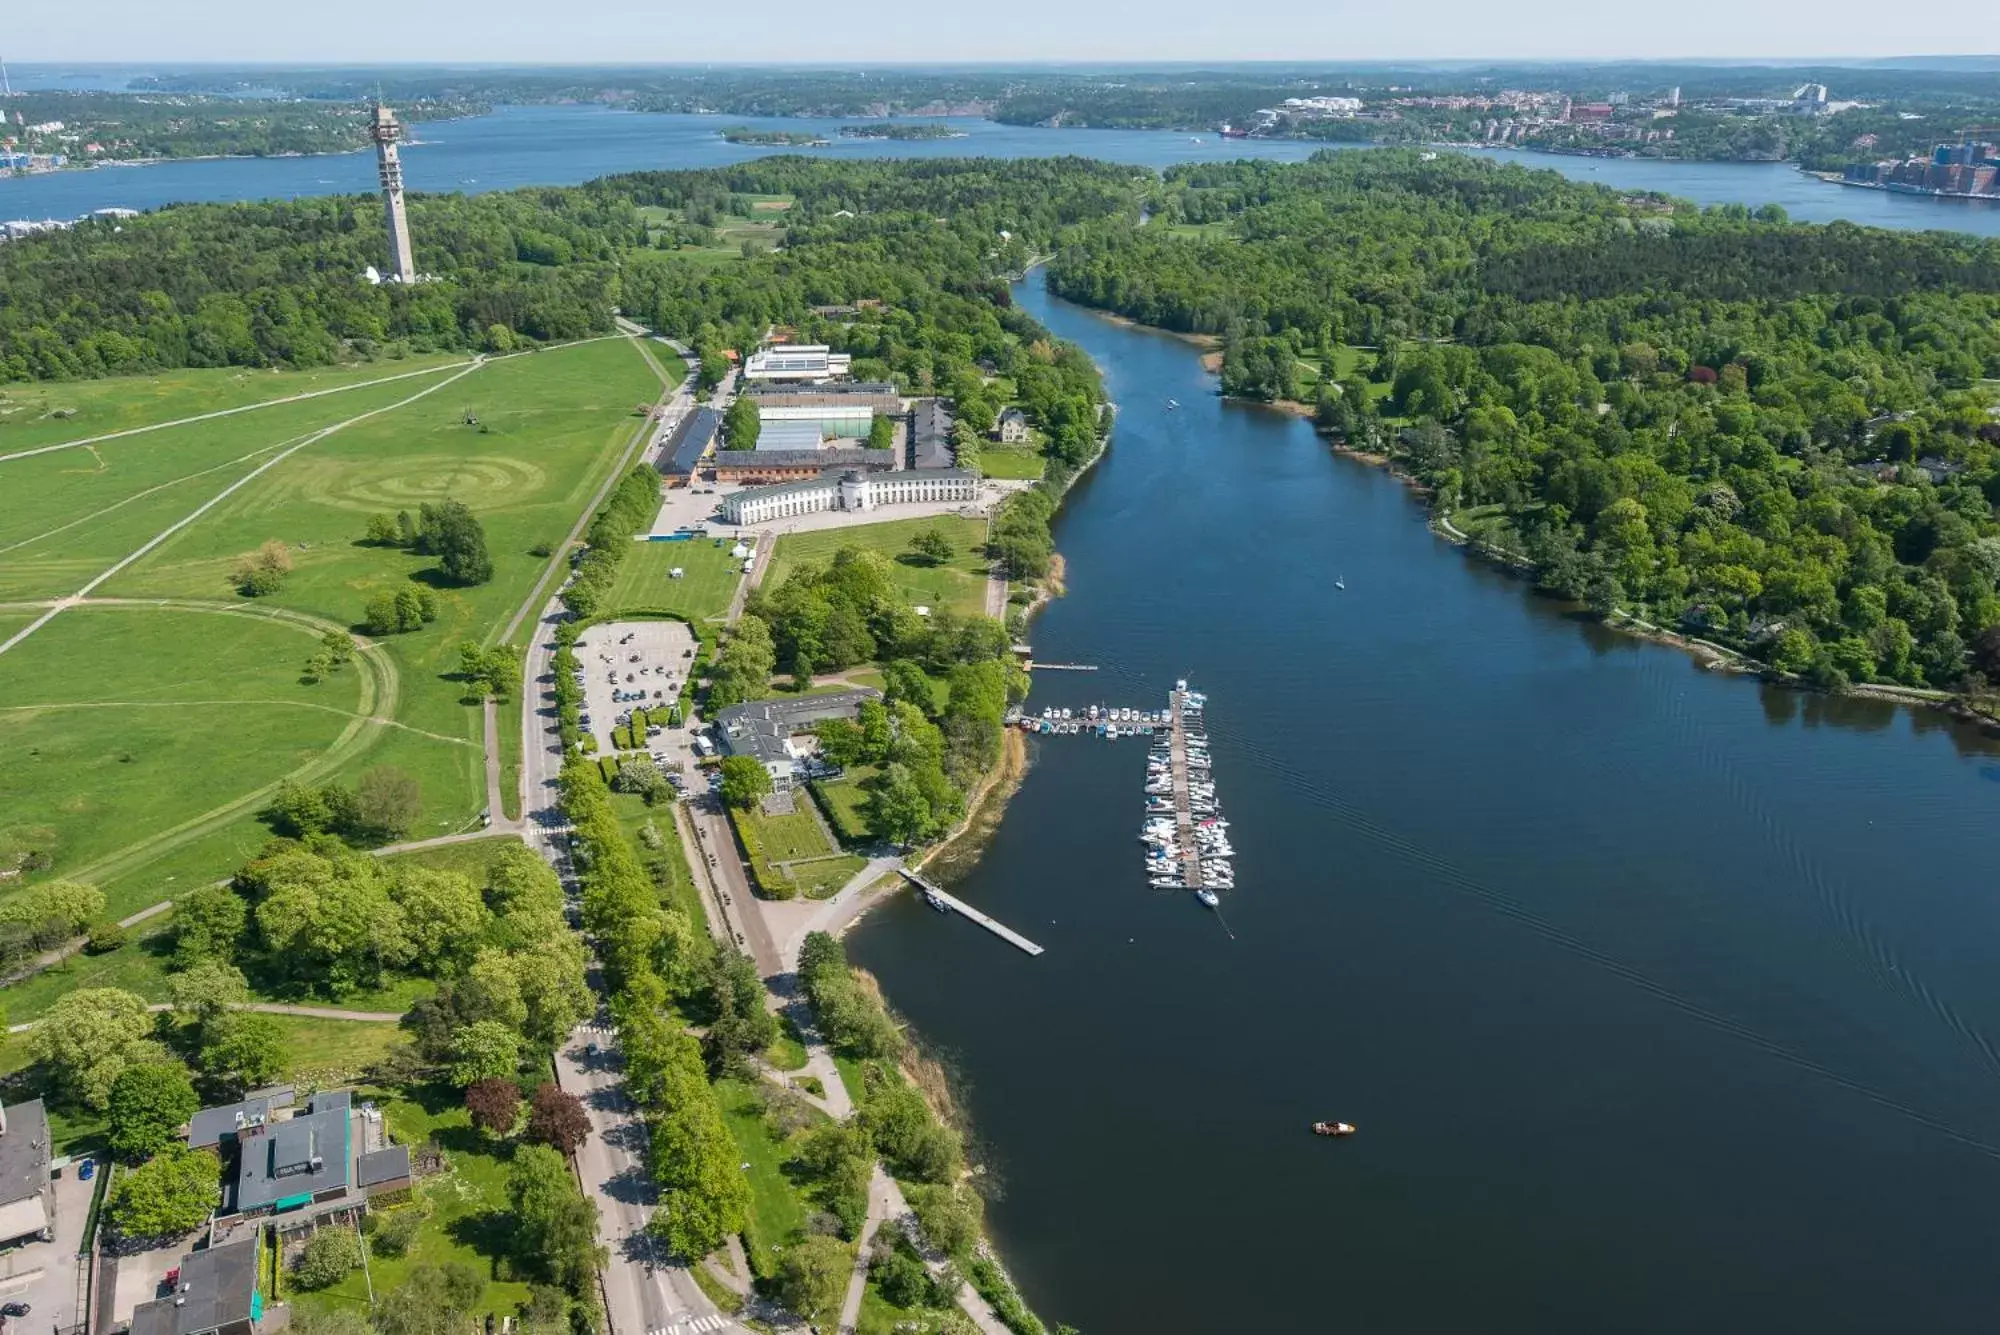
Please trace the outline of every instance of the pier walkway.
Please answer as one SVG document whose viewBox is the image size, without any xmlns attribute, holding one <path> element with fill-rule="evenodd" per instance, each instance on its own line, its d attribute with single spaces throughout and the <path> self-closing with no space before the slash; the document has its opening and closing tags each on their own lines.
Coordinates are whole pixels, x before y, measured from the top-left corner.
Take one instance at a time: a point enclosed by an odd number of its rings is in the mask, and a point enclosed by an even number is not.
<svg viewBox="0 0 2000 1335">
<path fill-rule="evenodd" d="M 898 871 L 907 880 L 938 902 L 983 927 L 1031 956 L 1039 956 L 1045 949 L 968 904 L 945 892 L 915 872 L 899 867 Z"/>
<path fill-rule="evenodd" d="M 1200 856 L 1195 838 L 1190 800 L 1187 737 L 1187 723 L 1184 712 L 1186 691 L 1176 689 L 1170 696 L 1169 747 L 1177 843 L 1186 887 L 1199 890 L 1203 885 Z"/>
</svg>

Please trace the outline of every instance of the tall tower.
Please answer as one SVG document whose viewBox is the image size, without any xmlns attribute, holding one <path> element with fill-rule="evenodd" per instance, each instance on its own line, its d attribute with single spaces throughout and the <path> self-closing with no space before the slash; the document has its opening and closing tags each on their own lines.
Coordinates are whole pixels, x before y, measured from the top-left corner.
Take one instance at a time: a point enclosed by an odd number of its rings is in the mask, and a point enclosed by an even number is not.
<svg viewBox="0 0 2000 1335">
<path fill-rule="evenodd" d="M 402 128 L 390 109 L 378 101 L 373 108 L 370 135 L 377 147 L 379 178 L 384 201 L 389 244 L 389 275 L 406 285 L 416 281 L 404 201 L 403 178 L 396 144 L 402 135 Z"/>
</svg>

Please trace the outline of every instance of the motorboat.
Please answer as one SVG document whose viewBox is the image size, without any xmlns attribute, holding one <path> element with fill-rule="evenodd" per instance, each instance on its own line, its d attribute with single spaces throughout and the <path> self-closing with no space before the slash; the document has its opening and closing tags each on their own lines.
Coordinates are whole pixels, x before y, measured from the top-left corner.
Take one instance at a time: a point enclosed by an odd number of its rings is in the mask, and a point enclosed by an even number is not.
<svg viewBox="0 0 2000 1335">
<path fill-rule="evenodd" d="M 1213 909 L 1219 907 L 1219 898 L 1211 889 L 1204 888 L 1196 890 L 1196 896 L 1201 903 L 1207 907 Z"/>
<path fill-rule="evenodd" d="M 1333 586 L 1338 590 L 1345 590 L 1346 586 L 1344 582 L 1344 576 L 1337 575 Z"/>
<path fill-rule="evenodd" d="M 1317 1121 L 1312 1124 L 1312 1130 L 1315 1135 L 1331 1137 L 1342 1137 L 1354 1134 L 1356 1130 L 1355 1126 L 1343 1122 L 1331 1121 Z"/>
</svg>

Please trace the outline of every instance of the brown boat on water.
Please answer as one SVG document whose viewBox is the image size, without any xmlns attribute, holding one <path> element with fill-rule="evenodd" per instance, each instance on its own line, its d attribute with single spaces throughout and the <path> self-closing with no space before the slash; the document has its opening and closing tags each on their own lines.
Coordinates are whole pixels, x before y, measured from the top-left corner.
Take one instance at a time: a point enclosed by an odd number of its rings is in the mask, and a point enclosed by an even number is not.
<svg viewBox="0 0 2000 1335">
<path fill-rule="evenodd" d="M 1320 1136 L 1339 1137 L 1355 1134 L 1356 1129 L 1353 1125 L 1341 1122 L 1317 1121 L 1312 1124 L 1313 1133 Z"/>
</svg>

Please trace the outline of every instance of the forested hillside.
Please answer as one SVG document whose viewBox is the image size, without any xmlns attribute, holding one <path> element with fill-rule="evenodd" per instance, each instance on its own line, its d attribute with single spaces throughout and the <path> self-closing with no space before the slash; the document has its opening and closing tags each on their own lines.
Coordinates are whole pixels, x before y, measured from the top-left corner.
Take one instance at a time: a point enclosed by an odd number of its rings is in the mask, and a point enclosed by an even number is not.
<svg viewBox="0 0 2000 1335">
<path fill-rule="evenodd" d="M 1050 273 L 1061 294 L 1169 328 L 1223 337 L 1225 391 L 1249 397 L 1315 399 L 1321 425 L 1361 447 L 1395 453 L 1451 510 L 1483 512 L 1490 538 L 1529 557 L 1547 588 L 1732 642 L 1830 685 L 1869 679 L 1946 686 L 2000 675 L 2000 530 L 1993 511 L 2000 494 L 2000 243 L 1949 234 L 1790 225 L 1778 210 L 1702 212 L 1452 155 L 1325 154 L 1304 165 L 1226 164 L 1169 171 L 1146 228 L 1108 221 L 1063 248 Z"/>
</svg>

